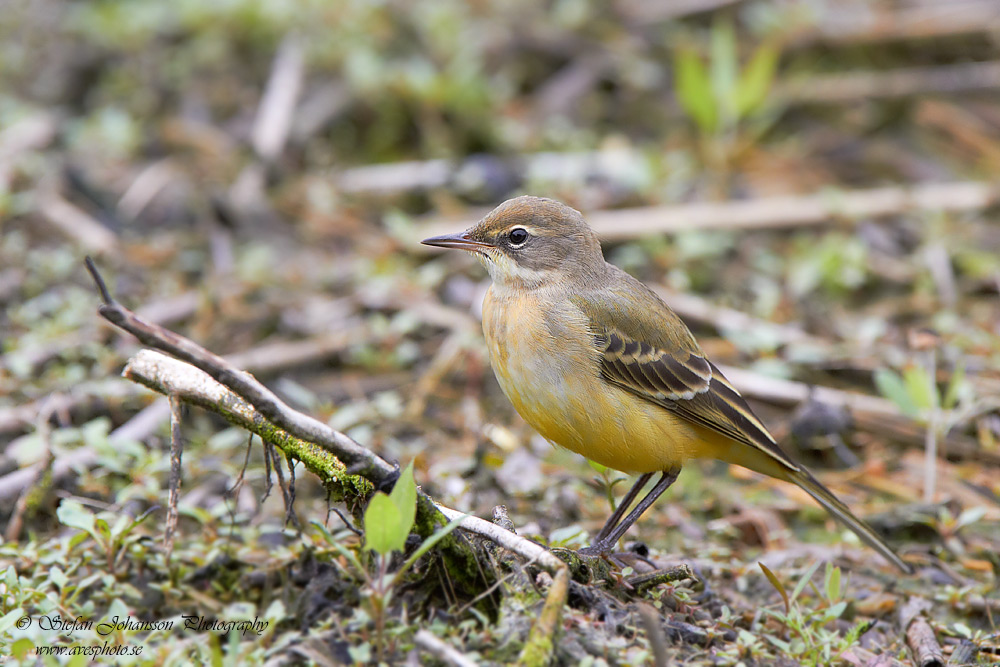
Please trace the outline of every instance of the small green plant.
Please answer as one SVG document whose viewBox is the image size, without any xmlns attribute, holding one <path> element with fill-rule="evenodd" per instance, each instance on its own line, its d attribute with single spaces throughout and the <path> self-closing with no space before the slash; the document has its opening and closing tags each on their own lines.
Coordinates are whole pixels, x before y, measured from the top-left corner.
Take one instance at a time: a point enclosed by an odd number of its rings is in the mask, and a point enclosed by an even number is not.
<svg viewBox="0 0 1000 667">
<path fill-rule="evenodd" d="M 878 368 L 874 374 L 874 382 L 880 393 L 894 403 L 902 413 L 915 419 L 924 420 L 930 411 L 939 409 L 950 410 L 956 408 L 962 396 L 967 391 L 964 365 L 957 365 L 942 396 L 926 365 L 910 364 L 899 373 L 889 368 Z"/>
<path fill-rule="evenodd" d="M 681 47 L 675 55 L 675 92 L 680 104 L 699 130 L 707 155 L 716 167 L 724 166 L 738 149 L 741 129 L 744 143 L 764 133 L 776 117 L 768 103 L 781 51 L 776 41 L 765 41 L 754 50 L 746 64 L 740 69 L 736 33 L 731 19 L 719 17 L 712 26 L 710 40 L 710 56 L 707 67 L 700 54 L 690 47 Z"/>
<path fill-rule="evenodd" d="M 824 235 L 818 239 L 808 234 L 797 238 L 788 264 L 787 281 L 788 287 L 797 298 L 805 298 L 817 291 L 832 297 L 845 298 L 864 286 L 869 280 L 869 252 L 865 242 L 855 236 L 834 232 Z M 835 199 L 837 193 L 830 193 L 831 200 Z"/>
<path fill-rule="evenodd" d="M 593 461 L 588 460 L 589 466 L 599 474 L 593 480 L 604 489 L 610 506 L 613 512 L 617 506 L 614 494 L 614 490 L 617 485 L 628 480 L 628 478 L 601 464 Z"/>
<path fill-rule="evenodd" d="M 932 502 L 934 497 L 936 474 L 937 442 L 950 430 L 968 416 L 958 409 L 960 404 L 970 405 L 971 401 L 971 386 L 966 380 L 964 363 L 957 364 L 943 395 L 939 389 L 936 381 L 937 365 L 936 349 L 924 350 L 918 363 L 909 363 L 900 373 L 888 368 L 880 368 L 875 371 L 873 379 L 880 393 L 894 403 L 902 413 L 925 425 L 925 476 L 924 493 L 925 501 Z"/>
<path fill-rule="evenodd" d="M 385 648 L 386 613 L 397 585 L 418 560 L 458 526 L 462 517 L 448 523 L 422 542 L 396 570 L 390 571 L 394 554 L 403 552 L 416 518 L 417 489 L 411 463 L 402 472 L 390 494 L 378 492 L 372 497 L 364 515 L 364 550 L 372 556 L 372 573 L 354 553 L 332 538 L 323 526 L 317 522 L 312 522 L 327 538 L 329 543 L 340 553 L 363 579 L 365 583 L 363 594 L 368 601 L 372 618 L 376 628 L 376 640 L 379 662 L 383 660 Z"/>
<path fill-rule="evenodd" d="M 129 549 L 148 536 L 133 531 L 147 518 L 157 510 L 152 508 L 134 519 L 125 514 L 119 514 L 112 524 L 110 520 L 114 515 L 110 512 L 103 512 L 95 514 L 78 502 L 71 500 L 63 500 L 57 510 L 57 516 L 60 522 L 68 527 L 82 531 L 70 538 L 70 548 L 77 546 L 89 537 L 93 538 L 104 555 L 107 569 L 114 574 L 122 563 Z"/>
<path fill-rule="evenodd" d="M 821 602 L 815 609 L 806 609 L 796 601 L 807 585 L 812 585 L 811 580 L 819 566 L 818 562 L 810 567 L 790 594 L 774 573 L 760 562 L 759 565 L 764 575 L 781 596 L 784 604 L 784 610 L 763 609 L 765 616 L 772 618 L 789 630 L 788 639 L 782 639 L 770 634 L 765 634 L 766 639 L 785 654 L 807 665 L 829 664 L 839 655 L 856 644 L 861 636 L 873 625 L 874 621 L 863 621 L 856 624 L 844 635 L 827 627 L 842 616 L 849 604 L 842 595 L 847 585 L 842 586 L 841 569 L 827 563 L 822 592 L 812 588 Z"/>
</svg>

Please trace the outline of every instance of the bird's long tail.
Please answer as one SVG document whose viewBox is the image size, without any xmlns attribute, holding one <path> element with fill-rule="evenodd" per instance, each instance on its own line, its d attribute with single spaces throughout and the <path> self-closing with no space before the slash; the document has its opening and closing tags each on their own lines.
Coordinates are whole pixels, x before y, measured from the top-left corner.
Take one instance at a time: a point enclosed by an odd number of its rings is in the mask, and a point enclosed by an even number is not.
<svg viewBox="0 0 1000 667">
<path fill-rule="evenodd" d="M 809 472 L 803 468 L 796 471 L 789 471 L 786 478 L 803 489 L 835 517 L 847 526 L 865 543 L 870 546 L 905 573 L 913 573 L 912 567 L 903 561 L 869 525 L 853 514 L 851 510 Z"/>
</svg>

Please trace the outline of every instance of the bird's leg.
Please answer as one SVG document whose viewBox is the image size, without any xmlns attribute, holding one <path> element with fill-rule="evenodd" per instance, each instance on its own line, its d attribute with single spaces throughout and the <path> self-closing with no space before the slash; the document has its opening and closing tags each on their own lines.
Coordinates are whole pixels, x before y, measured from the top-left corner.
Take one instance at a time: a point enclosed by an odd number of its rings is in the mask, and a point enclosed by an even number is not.
<svg viewBox="0 0 1000 667">
<path fill-rule="evenodd" d="M 642 489 L 654 473 L 647 473 L 640 476 L 636 482 L 622 499 L 613 513 L 608 519 L 598 534 L 595 539 L 595 543 L 603 541 L 614 529 L 618 524 Z"/>
<path fill-rule="evenodd" d="M 678 466 L 662 473 L 661 477 L 654 486 L 647 494 L 626 517 L 605 535 L 603 529 L 593 544 L 580 552 L 586 555 L 601 555 L 611 552 L 618 541 L 639 518 L 677 478 L 680 471 Z M 638 492 L 634 487 L 635 495 L 630 491 L 630 496 L 634 497 Z M 640 479 L 644 484 L 646 479 Z"/>
</svg>

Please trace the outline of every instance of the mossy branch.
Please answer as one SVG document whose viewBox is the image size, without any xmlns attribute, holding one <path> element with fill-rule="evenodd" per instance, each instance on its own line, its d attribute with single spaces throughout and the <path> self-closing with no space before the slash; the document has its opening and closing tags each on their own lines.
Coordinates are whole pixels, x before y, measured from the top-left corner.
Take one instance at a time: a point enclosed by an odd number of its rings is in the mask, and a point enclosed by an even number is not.
<svg viewBox="0 0 1000 667">
<path fill-rule="evenodd" d="M 184 402 L 201 407 L 222 416 L 230 423 L 253 433 L 282 450 L 286 456 L 301 461 L 309 471 L 318 476 L 330 494 L 332 501 L 350 504 L 363 501 L 373 490 L 373 484 L 361 475 L 349 473 L 345 465 L 333 453 L 310 442 L 296 437 L 270 422 L 246 400 L 216 381 L 206 373 L 189 364 L 152 350 L 141 350 L 128 362 L 123 371 L 122 376 L 164 395 L 178 398 Z"/>
</svg>

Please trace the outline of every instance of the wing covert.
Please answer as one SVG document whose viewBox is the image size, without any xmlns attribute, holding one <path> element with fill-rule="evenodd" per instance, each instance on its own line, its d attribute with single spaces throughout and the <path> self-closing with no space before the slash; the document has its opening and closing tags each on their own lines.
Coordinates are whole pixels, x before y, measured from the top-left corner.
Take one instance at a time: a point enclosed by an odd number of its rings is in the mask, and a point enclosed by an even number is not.
<svg viewBox="0 0 1000 667">
<path fill-rule="evenodd" d="M 766 428 L 753 413 L 748 404 L 717 368 L 696 350 L 687 349 L 672 353 L 661 350 L 646 342 L 634 340 L 619 332 L 606 332 L 595 337 L 600 353 L 600 370 L 605 380 L 663 407 L 688 420 L 711 429 L 734 440 L 764 451 L 793 470 L 799 469 L 778 446 Z"/>
</svg>

